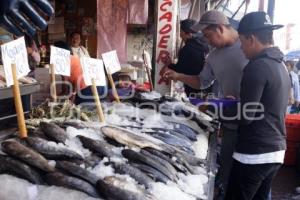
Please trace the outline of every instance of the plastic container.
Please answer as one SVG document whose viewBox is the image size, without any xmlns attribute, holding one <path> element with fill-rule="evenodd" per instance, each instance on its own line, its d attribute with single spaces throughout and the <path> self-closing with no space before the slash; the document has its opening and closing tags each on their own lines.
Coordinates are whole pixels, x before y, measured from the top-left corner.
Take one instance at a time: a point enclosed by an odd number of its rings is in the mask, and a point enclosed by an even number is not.
<svg viewBox="0 0 300 200">
<path fill-rule="evenodd" d="M 194 105 L 198 106 L 200 105 L 202 106 L 206 104 L 212 104 L 217 106 L 218 107 L 223 107 L 221 106 L 227 107 L 236 106 L 239 101 L 238 100 L 230 99 L 210 99 L 206 100 L 195 98 L 189 98 L 190 102 Z"/>
<path fill-rule="evenodd" d="M 297 162 L 297 154 L 300 143 L 298 142 L 291 141 L 287 140 L 287 149 L 285 153 L 284 164 L 284 165 L 291 166 L 295 166 Z"/>
<path fill-rule="evenodd" d="M 290 141 L 296 142 L 300 142 L 300 114 L 289 114 L 291 115 L 287 115 L 285 121 L 287 136 L 287 140 Z"/>
</svg>

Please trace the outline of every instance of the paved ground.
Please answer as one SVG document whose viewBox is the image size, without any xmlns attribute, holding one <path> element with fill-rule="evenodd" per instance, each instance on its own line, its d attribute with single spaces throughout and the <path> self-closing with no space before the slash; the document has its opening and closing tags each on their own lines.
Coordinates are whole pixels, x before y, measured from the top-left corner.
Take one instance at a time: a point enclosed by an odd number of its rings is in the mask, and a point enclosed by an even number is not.
<svg viewBox="0 0 300 200">
<path fill-rule="evenodd" d="M 273 183 L 272 188 L 272 200 L 300 200 L 300 194 L 295 193 L 295 188 L 300 186 L 300 172 L 299 172 L 293 167 L 289 167 L 283 166 L 279 171 Z"/>
</svg>

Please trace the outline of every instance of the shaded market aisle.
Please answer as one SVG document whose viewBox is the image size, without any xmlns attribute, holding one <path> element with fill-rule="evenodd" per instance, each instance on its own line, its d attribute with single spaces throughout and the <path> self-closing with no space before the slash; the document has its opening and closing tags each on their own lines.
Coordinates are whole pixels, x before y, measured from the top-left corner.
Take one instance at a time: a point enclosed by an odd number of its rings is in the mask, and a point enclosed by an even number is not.
<svg viewBox="0 0 300 200">
<path fill-rule="evenodd" d="M 272 188 L 272 200 L 287 200 L 300 199 L 300 194 L 295 193 L 295 188 L 300 186 L 300 174 L 296 169 L 295 167 L 282 166 L 277 175 L 273 183 Z"/>
</svg>

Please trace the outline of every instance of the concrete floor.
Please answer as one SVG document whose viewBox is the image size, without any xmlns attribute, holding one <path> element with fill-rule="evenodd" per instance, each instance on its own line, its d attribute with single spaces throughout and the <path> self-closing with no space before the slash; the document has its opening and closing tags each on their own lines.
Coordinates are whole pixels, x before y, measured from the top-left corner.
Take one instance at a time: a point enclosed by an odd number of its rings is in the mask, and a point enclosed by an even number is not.
<svg viewBox="0 0 300 200">
<path fill-rule="evenodd" d="M 297 171 L 295 167 L 292 167 L 282 166 L 273 182 L 272 189 L 272 200 L 300 200 L 300 194 L 296 194 L 295 188 L 300 186 L 300 172 Z"/>
</svg>

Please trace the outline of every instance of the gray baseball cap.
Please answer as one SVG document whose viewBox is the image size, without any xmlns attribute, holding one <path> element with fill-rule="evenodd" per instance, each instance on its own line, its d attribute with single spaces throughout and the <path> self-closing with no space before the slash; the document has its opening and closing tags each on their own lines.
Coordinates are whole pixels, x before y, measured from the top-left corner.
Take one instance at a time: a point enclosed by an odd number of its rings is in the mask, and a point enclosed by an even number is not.
<svg viewBox="0 0 300 200">
<path fill-rule="evenodd" d="M 215 10 L 212 10 L 205 12 L 201 17 L 199 22 L 196 25 L 192 26 L 192 29 L 197 32 L 203 30 L 209 26 L 210 25 L 228 25 L 230 24 L 228 19 L 222 12 Z"/>
</svg>

